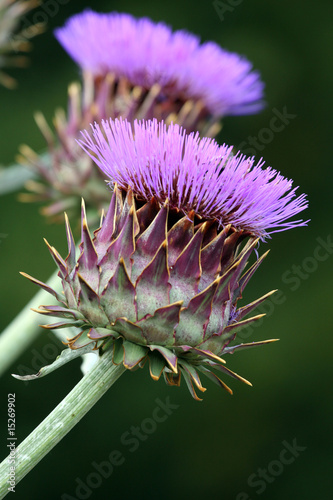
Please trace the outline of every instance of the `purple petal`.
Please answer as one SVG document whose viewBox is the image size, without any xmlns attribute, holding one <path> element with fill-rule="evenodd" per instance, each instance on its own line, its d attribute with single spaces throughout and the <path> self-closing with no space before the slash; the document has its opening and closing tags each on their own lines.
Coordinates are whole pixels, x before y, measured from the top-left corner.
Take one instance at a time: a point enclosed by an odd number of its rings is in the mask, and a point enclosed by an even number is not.
<svg viewBox="0 0 333 500">
<path fill-rule="evenodd" d="M 104 75 L 109 72 L 128 79 L 132 85 L 139 85 L 149 89 L 155 84 L 161 86 L 163 95 L 201 100 L 211 114 L 217 116 L 247 114 L 258 112 L 263 106 L 263 84 L 258 73 L 252 70 L 252 63 L 235 53 L 228 52 L 213 42 L 200 43 L 200 38 L 185 31 L 172 32 L 171 28 L 163 23 L 155 23 L 146 18 L 136 19 L 130 15 L 112 12 L 107 14 L 96 13 L 89 9 L 70 18 L 63 27 L 55 31 L 56 38 L 73 59 L 85 70 L 89 70 L 95 75 Z"/>
<path fill-rule="evenodd" d="M 302 220 L 288 220 L 309 206 L 305 195 L 295 196 L 296 188 L 292 188 L 292 182 L 270 167 L 264 168 L 263 159 L 256 164 L 254 157 L 249 158 L 239 153 L 233 156 L 231 147 L 224 144 L 220 146 L 212 139 L 205 138 L 201 139 L 197 133 L 187 134 L 180 126 L 171 124 L 167 129 L 165 124 L 156 120 L 143 122 L 134 121 L 133 128 L 129 122 L 121 120 L 107 121 L 92 126 L 92 136 L 86 131 L 82 132 L 83 139 L 78 141 L 81 146 L 109 179 L 111 183 L 116 183 L 124 189 L 132 188 L 134 195 L 149 201 L 154 197 L 161 205 L 168 199 L 169 206 L 187 214 L 192 211 L 204 219 L 215 220 L 222 226 L 230 224 L 238 230 L 248 231 L 263 239 L 272 233 L 307 224 Z"/>
</svg>

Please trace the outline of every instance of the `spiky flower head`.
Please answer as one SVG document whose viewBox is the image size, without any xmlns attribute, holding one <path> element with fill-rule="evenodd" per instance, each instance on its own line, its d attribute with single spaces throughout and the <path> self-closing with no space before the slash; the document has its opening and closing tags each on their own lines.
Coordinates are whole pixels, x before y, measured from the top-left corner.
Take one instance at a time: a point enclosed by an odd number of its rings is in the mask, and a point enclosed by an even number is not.
<svg viewBox="0 0 333 500">
<path fill-rule="evenodd" d="M 249 62 L 236 54 L 225 51 L 213 42 L 201 44 L 197 37 L 184 31 L 174 32 L 162 22 L 157 24 L 148 19 L 136 19 L 130 15 L 117 13 L 101 14 L 88 10 L 69 19 L 65 26 L 56 30 L 56 37 L 83 70 L 82 92 L 77 84 L 70 85 L 69 93 L 68 118 L 63 111 L 55 113 L 55 134 L 39 112 L 35 118 L 46 140 L 48 149 L 47 157 L 40 156 L 24 145 L 20 150 L 20 161 L 30 166 L 39 178 L 27 182 L 26 187 L 29 192 L 20 196 L 21 201 L 35 201 L 52 202 L 42 208 L 42 213 L 56 220 L 62 217 L 63 210 L 74 212 L 78 204 L 78 194 L 83 196 L 89 208 L 108 208 L 109 195 L 93 162 L 85 155 L 75 142 L 81 130 L 87 128 L 91 122 L 109 118 L 123 117 L 128 120 L 153 118 L 180 124 L 189 132 L 198 130 L 202 136 L 213 137 L 220 131 L 220 116 L 258 111 L 262 105 L 263 84 Z"/>
<path fill-rule="evenodd" d="M 40 33 L 44 27 L 42 23 L 31 25 L 17 33 L 16 32 L 22 18 L 26 13 L 38 6 L 40 2 L 36 0 L 19 1 L 13 0 L 0 0 L 0 68 L 11 66 L 20 67 L 27 65 L 27 58 L 21 55 L 23 53 L 29 51 L 31 46 L 29 40 L 34 36 Z M 0 70 L 0 84 L 10 88 L 15 87 L 16 81 L 5 73 Z"/>
<path fill-rule="evenodd" d="M 82 69 L 92 72 L 97 78 L 103 77 L 108 73 L 113 73 L 118 78 L 125 78 L 131 86 L 138 86 L 148 90 L 155 86 L 160 87 L 155 99 L 160 105 L 160 116 L 154 111 L 153 117 L 165 119 L 172 108 L 177 114 L 183 104 L 189 100 L 201 103 L 204 113 L 218 117 L 229 115 L 247 114 L 259 111 L 262 107 L 263 85 L 257 72 L 252 71 L 252 66 L 248 61 L 237 54 L 226 51 L 213 42 L 201 43 L 198 37 L 185 31 L 172 32 L 171 28 L 163 23 L 155 23 L 147 18 L 137 19 L 128 14 L 112 12 L 107 15 L 87 10 L 70 18 L 63 28 L 56 30 L 55 34 L 61 44 Z"/>
<path fill-rule="evenodd" d="M 74 241 L 66 218 L 69 256 L 64 260 L 53 247 L 48 246 L 58 267 L 64 290 L 63 297 L 33 278 L 28 277 L 57 297 L 62 306 L 40 306 L 39 313 L 61 317 L 65 320 L 47 327 L 52 329 L 71 325 L 79 328 L 78 335 L 68 340 L 68 346 L 75 350 L 92 343 L 97 350 L 113 349 L 113 362 L 132 370 L 143 366 L 148 359 L 151 377 L 157 381 L 162 374 L 169 385 L 179 385 L 182 374 L 193 397 L 198 399 L 194 388 L 204 391 L 198 371 L 231 392 L 230 388 L 216 376 L 216 370 L 240 380 L 247 381 L 224 366 L 225 362 L 221 356 L 239 349 L 265 343 L 229 345 L 239 331 L 262 316 L 258 315 L 245 319 L 270 293 L 238 309 L 238 303 L 249 280 L 266 255 L 257 259 L 246 272 L 245 267 L 260 238 L 266 237 L 268 228 L 279 230 L 305 224 L 301 221 L 288 223 L 282 221 L 306 207 L 304 196 L 296 198 L 289 182 L 270 169 L 268 173 L 259 166 L 253 167 L 253 160 L 231 154 L 231 149 L 193 134 L 188 135 L 176 125 L 167 127 L 158 121 L 134 123 L 134 131 L 128 122 L 120 120 L 93 126 L 94 138 L 85 131 L 81 144 L 108 176 L 114 187 L 110 208 L 92 237 L 89 231 L 83 204 L 80 256 L 76 259 Z M 270 210 L 265 203 L 265 198 L 271 202 Z"/>
</svg>

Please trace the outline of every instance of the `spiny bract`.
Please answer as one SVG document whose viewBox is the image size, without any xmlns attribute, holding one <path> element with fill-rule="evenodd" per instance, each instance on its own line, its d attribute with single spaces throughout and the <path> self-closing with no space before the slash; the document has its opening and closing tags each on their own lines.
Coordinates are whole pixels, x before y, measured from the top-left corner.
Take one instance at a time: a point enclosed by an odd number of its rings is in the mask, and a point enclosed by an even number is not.
<svg viewBox="0 0 333 500">
<path fill-rule="evenodd" d="M 131 189 L 126 193 L 115 186 L 111 204 L 106 216 L 92 238 L 88 229 L 84 206 L 82 210 L 82 237 L 80 246 L 81 254 L 76 261 L 74 242 L 67 217 L 68 257 L 64 260 L 54 248 L 49 246 L 52 255 L 59 268 L 59 275 L 62 280 L 64 297 L 33 278 L 28 277 L 57 297 L 62 306 L 41 306 L 38 312 L 46 315 L 62 317 L 66 321 L 46 326 L 52 328 L 74 326 L 80 329 L 79 334 L 67 341 L 70 349 L 77 349 L 93 342 L 96 348 L 114 347 L 113 362 L 132 370 L 143 366 L 148 359 L 151 377 L 157 381 L 162 373 L 168 385 L 179 385 L 182 373 L 192 395 L 198 399 L 193 386 L 204 392 L 198 370 L 231 393 L 231 389 L 213 373 L 212 368 L 249 384 L 245 379 L 226 368 L 220 356 L 242 348 L 263 344 L 270 341 L 227 347 L 240 330 L 263 315 L 259 315 L 246 319 L 242 319 L 271 294 L 266 295 L 246 306 L 236 310 L 237 302 L 250 278 L 266 254 L 256 261 L 247 272 L 243 272 L 250 255 L 259 240 L 251 236 L 240 251 L 241 242 L 249 235 L 246 231 L 234 231 L 230 225 L 219 231 L 216 222 L 196 220 L 194 211 L 183 217 L 170 210 L 167 202 L 161 207 L 153 197 L 149 203 L 139 204 L 135 201 Z"/>
</svg>

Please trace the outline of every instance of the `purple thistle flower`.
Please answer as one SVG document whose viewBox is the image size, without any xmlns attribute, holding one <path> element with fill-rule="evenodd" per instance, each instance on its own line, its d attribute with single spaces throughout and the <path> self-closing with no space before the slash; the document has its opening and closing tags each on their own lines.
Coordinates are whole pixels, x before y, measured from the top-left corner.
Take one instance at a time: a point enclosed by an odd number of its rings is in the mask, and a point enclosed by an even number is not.
<svg viewBox="0 0 333 500">
<path fill-rule="evenodd" d="M 162 23 L 154 23 L 148 18 L 135 19 L 132 15 L 115 13 L 102 14 L 87 10 L 70 18 L 64 27 L 55 30 L 55 36 L 68 53 L 83 69 L 91 72 L 96 76 L 103 76 L 110 72 L 119 77 L 125 77 L 131 84 L 150 89 L 155 83 L 161 87 L 160 100 L 171 97 L 185 101 L 189 99 L 200 100 L 211 115 L 216 116 L 248 114 L 258 112 L 263 106 L 263 84 L 258 73 L 253 71 L 251 63 L 237 54 L 226 51 L 213 42 L 200 43 L 199 37 L 185 31 L 172 32 L 170 27 Z"/>
<path fill-rule="evenodd" d="M 67 340 L 67 346 L 74 351 L 89 347 L 102 353 L 112 348 L 112 362 L 132 371 L 143 367 L 148 360 L 150 376 L 156 381 L 163 375 L 167 385 L 179 386 L 183 377 L 194 399 L 200 400 L 195 391 L 206 391 L 200 380 L 200 372 L 232 394 L 231 389 L 216 375 L 217 371 L 249 384 L 247 380 L 224 366 L 224 355 L 242 349 L 266 344 L 272 340 L 231 345 L 239 331 L 260 319 L 263 315 L 248 316 L 275 291 L 273 291 L 242 307 L 237 306 L 249 281 L 267 254 L 263 254 L 245 271 L 248 262 L 259 241 L 268 235 L 267 230 L 279 231 L 307 223 L 287 220 L 308 206 L 304 195 L 297 197 L 291 183 L 271 168 L 263 169 L 263 161 L 254 166 L 254 159 L 232 154 L 232 148 L 192 133 L 188 135 L 177 124 L 168 126 L 156 120 L 130 123 L 121 119 L 104 121 L 101 127 L 95 122 L 92 138 L 86 130 L 79 144 L 107 176 L 114 187 L 109 209 L 92 235 L 88 227 L 84 202 L 82 206 L 80 256 L 76 257 L 75 245 L 67 217 L 66 224 L 68 255 L 64 260 L 53 246 L 47 245 L 58 267 L 64 293 L 60 295 L 45 284 L 28 275 L 24 275 L 56 297 L 61 304 L 56 306 L 39 306 L 38 313 L 63 319 L 44 328 L 76 327 L 79 332 Z M 74 357 L 67 354 L 67 360 Z"/>
<path fill-rule="evenodd" d="M 254 157 L 249 158 L 239 153 L 232 155 L 232 146 L 217 144 L 215 140 L 206 138 L 200 139 L 199 134 L 187 134 L 180 126 L 171 124 L 168 128 L 156 120 L 144 122 L 135 121 L 134 125 L 122 120 L 109 120 L 92 126 L 93 139 L 87 131 L 82 132 L 83 140 L 78 141 L 81 146 L 91 157 L 112 183 L 125 190 L 131 189 L 138 199 L 148 201 L 154 197 L 161 205 L 168 199 L 170 206 L 186 214 L 193 210 L 200 218 L 217 221 L 223 228 L 230 223 L 236 230 L 245 230 L 263 239 L 272 233 L 306 225 L 308 221 L 289 219 L 309 206 L 305 194 L 296 197 L 296 188 L 292 188 L 292 182 L 270 167 L 263 169 L 264 162 L 262 158 L 256 165 Z"/>
<path fill-rule="evenodd" d="M 130 121 L 155 118 L 168 124 L 177 123 L 189 133 L 198 131 L 202 137 L 215 137 L 221 129 L 220 116 L 227 114 L 247 113 L 260 109 L 263 85 L 257 73 L 252 72 L 250 63 L 237 55 L 225 51 L 212 42 L 200 45 L 198 37 L 182 31 L 172 33 L 171 29 L 162 23 L 155 24 L 147 18 L 137 20 L 129 15 L 113 13 L 102 14 L 87 11 L 71 18 L 64 27 L 56 31 L 56 37 L 82 67 L 82 87 L 76 83 L 69 86 L 67 115 L 62 111 L 57 111 L 53 121 L 54 126 L 50 127 L 41 113 L 36 114 L 37 124 L 47 142 L 48 158 L 37 154 L 25 145 L 20 150 L 20 158 L 24 165 L 28 164 L 38 178 L 26 184 L 27 193 L 21 193 L 21 201 L 41 201 L 49 203 L 40 210 L 54 221 L 61 219 L 64 209 L 71 215 L 77 211 L 79 197 L 84 197 L 88 207 L 95 211 L 108 208 L 109 196 L 99 171 L 91 160 L 77 145 L 76 141 L 80 136 L 80 131 L 87 128 L 94 121 L 122 118 Z"/>
</svg>

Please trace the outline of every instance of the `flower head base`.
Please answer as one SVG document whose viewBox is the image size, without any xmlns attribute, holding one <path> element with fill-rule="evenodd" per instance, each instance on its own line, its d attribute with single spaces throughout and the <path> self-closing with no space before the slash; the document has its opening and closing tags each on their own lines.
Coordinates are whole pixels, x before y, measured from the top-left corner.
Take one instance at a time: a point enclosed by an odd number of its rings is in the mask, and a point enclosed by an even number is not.
<svg viewBox="0 0 333 500">
<path fill-rule="evenodd" d="M 169 206 L 186 214 L 192 211 L 203 220 L 213 220 L 223 227 L 229 224 L 237 230 L 244 230 L 264 239 L 269 233 L 307 224 L 300 220 L 288 222 L 288 219 L 306 208 L 307 203 L 305 194 L 296 197 L 295 192 L 297 188 L 292 189 L 292 181 L 286 179 L 270 167 L 263 169 L 263 161 L 255 162 L 254 157 L 248 158 L 239 153 L 232 155 L 232 147 L 225 145 L 219 146 L 214 140 L 205 138 L 201 139 L 198 134 L 188 134 L 177 125 L 168 126 L 155 120 L 146 122 L 134 122 L 134 126 L 122 120 L 110 121 L 102 121 L 101 127 L 97 123 L 92 127 L 93 138 L 86 130 L 80 143 L 112 183 L 117 182 L 118 186 L 126 190 L 130 188 L 138 198 L 147 201 L 153 197 L 162 205 L 167 199 Z"/>
<path fill-rule="evenodd" d="M 21 1 L 11 0 L 0 0 L 0 68 L 7 66 L 12 66 L 19 67 L 26 66 L 27 60 L 24 56 L 15 54 L 29 51 L 31 46 L 28 39 L 42 32 L 44 27 L 42 23 L 35 24 L 27 29 L 23 29 L 21 32 L 14 34 L 20 22 L 20 18 L 28 12 L 38 6 L 39 2 L 36 0 Z M 0 84 L 13 89 L 16 85 L 16 81 L 6 74 L 0 71 Z"/>
<path fill-rule="evenodd" d="M 84 205 L 82 211 L 82 235 L 80 247 L 81 255 L 76 259 L 74 241 L 66 218 L 69 256 L 64 260 L 54 248 L 47 245 L 58 267 L 65 295 L 60 295 L 42 283 L 26 275 L 30 279 L 57 297 L 61 306 L 40 306 L 37 313 L 64 318 L 59 322 L 45 327 L 51 329 L 75 326 L 79 333 L 67 341 L 67 345 L 75 350 L 91 344 L 101 351 L 112 347 L 114 364 L 123 363 L 126 368 L 134 370 L 149 362 L 150 374 L 155 381 L 163 374 L 168 385 L 179 385 L 182 374 L 194 399 L 199 399 L 194 388 L 204 391 L 197 371 L 201 372 L 232 394 L 231 389 L 210 370 L 214 369 L 251 385 L 243 378 L 225 367 L 221 355 L 243 348 L 264 344 L 270 341 L 229 346 L 238 331 L 263 316 L 259 315 L 245 319 L 269 294 L 237 310 L 236 305 L 246 285 L 265 255 L 254 263 L 247 272 L 243 272 L 249 258 L 258 241 L 252 236 L 242 249 L 240 244 L 248 234 L 244 231 L 234 231 L 229 225 L 219 232 L 217 222 L 199 222 L 193 211 L 184 217 L 170 208 L 167 202 L 161 207 L 155 198 L 144 204 L 137 202 L 130 188 L 126 193 L 116 185 L 108 212 L 92 239 L 87 224 Z"/>
<path fill-rule="evenodd" d="M 252 66 L 246 59 L 222 49 L 213 42 L 200 43 L 198 37 L 184 31 L 173 31 L 163 23 L 155 23 L 146 18 L 136 19 L 128 14 L 111 13 L 103 14 L 87 10 L 69 19 L 64 27 L 56 30 L 55 34 L 60 43 L 83 70 L 92 72 L 97 78 L 112 73 L 118 78 L 127 80 L 131 86 L 138 86 L 143 89 L 159 88 L 154 99 L 162 116 L 158 115 L 155 108 L 153 116 L 166 120 L 168 113 L 173 112 L 178 114 L 183 104 L 190 100 L 201 103 L 201 115 L 211 115 L 218 117 L 233 114 L 247 114 L 259 111 L 262 107 L 263 85 L 258 74 L 252 71 Z"/>
</svg>

